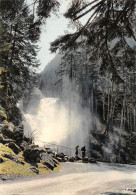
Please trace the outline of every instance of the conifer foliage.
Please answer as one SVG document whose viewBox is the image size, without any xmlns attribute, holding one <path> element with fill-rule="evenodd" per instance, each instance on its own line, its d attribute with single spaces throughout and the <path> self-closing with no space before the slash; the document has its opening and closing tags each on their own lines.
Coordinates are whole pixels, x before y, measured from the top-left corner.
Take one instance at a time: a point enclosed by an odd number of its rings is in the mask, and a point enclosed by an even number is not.
<svg viewBox="0 0 136 195">
<path fill-rule="evenodd" d="M 51 11 L 55 11 L 59 5 L 58 1 L 52 0 L 35 0 L 31 1 L 19 0 L 0 0 L 0 44 L 0 95 L 0 104 L 4 107 L 7 112 L 8 116 L 8 120 L 14 122 L 18 121 L 18 114 L 16 105 L 20 98 L 30 91 L 35 82 L 35 70 L 39 65 L 37 58 L 37 50 L 38 52 L 37 41 L 39 40 L 41 31 L 41 26 L 50 15 Z"/>
<path fill-rule="evenodd" d="M 54 41 L 51 45 L 51 49 L 54 53 L 58 49 L 64 53 L 64 57 L 60 67 L 60 71 L 58 72 L 59 78 L 59 85 L 62 86 L 63 75 L 69 76 L 72 75 L 72 82 L 74 82 L 73 86 L 77 86 L 73 89 L 79 91 L 79 92 L 83 100 L 83 104 L 90 108 L 93 113 L 99 117 L 106 126 L 105 134 L 107 134 L 113 126 L 119 127 L 126 130 L 130 133 L 135 130 L 136 118 L 136 112 L 135 92 L 136 56 L 136 0 L 94 0 L 90 1 L 76 0 L 71 3 L 69 10 L 65 13 L 65 17 L 70 18 L 72 22 L 76 21 L 77 31 L 72 34 L 67 34 Z M 77 25 L 84 16 L 86 16 L 86 23 L 83 25 Z"/>
</svg>

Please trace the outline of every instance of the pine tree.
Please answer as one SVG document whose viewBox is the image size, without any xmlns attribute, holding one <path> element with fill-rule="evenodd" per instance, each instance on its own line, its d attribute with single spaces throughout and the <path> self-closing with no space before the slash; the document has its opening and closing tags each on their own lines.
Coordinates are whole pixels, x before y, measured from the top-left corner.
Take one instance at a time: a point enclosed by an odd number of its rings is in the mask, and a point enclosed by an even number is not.
<svg viewBox="0 0 136 195">
<path fill-rule="evenodd" d="M 16 106 L 17 102 L 25 95 L 23 94 L 29 94 L 31 90 L 35 83 L 35 71 L 39 64 L 37 60 L 37 53 L 38 51 L 37 42 L 39 39 L 41 31 L 41 27 L 47 17 L 48 18 L 50 16 L 50 12 L 55 10 L 58 5 L 57 1 L 52 0 L 44 1 L 41 0 L 37 1 L 33 1 L 30 5 L 25 3 L 25 0 L 12 0 L 14 1 L 6 0 L 0 0 L 0 19 L 2 27 L 1 30 L 1 38 L 6 46 L 1 49 L 0 54 L 0 60 L 1 58 L 0 66 L 2 71 L 0 76 L 1 78 L 2 86 L 1 90 L 2 98 L 1 103 L 7 112 L 9 122 L 10 121 L 15 122 L 21 119 L 21 115 L 19 115 L 19 111 Z M 8 47 L 8 49 L 4 49 Z"/>
</svg>

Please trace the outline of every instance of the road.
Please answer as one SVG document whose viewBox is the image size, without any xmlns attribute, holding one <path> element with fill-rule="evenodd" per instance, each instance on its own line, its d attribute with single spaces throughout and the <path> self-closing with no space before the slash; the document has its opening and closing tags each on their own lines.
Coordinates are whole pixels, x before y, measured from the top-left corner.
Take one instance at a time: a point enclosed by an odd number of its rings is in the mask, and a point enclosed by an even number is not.
<svg viewBox="0 0 136 195">
<path fill-rule="evenodd" d="M 119 165 L 102 163 L 94 164 L 72 163 L 63 163 L 60 170 L 57 174 L 55 172 L 40 176 L 40 175 L 33 178 L 32 177 L 21 180 L 6 182 L 0 184 L 0 194 L 3 195 L 97 195 L 101 194 L 110 195 L 119 195 L 126 194 L 124 195 L 136 194 L 131 192 L 132 191 L 124 190 L 127 188 L 132 189 L 136 188 L 136 166 L 132 165 L 125 165 L 117 164 Z"/>
</svg>

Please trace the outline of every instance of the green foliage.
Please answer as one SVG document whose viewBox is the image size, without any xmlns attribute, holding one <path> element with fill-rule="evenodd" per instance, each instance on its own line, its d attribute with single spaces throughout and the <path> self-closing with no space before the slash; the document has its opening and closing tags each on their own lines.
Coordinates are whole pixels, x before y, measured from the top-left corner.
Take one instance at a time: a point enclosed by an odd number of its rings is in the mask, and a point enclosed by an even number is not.
<svg viewBox="0 0 136 195">
<path fill-rule="evenodd" d="M 86 14 L 88 18 L 85 25 L 81 25 L 81 27 L 77 29 L 76 33 L 70 34 L 65 35 L 60 37 L 51 44 L 51 51 L 54 52 L 59 49 L 62 50 L 66 50 L 70 47 L 74 47 L 78 38 L 82 36 L 85 37 L 86 44 L 91 45 L 96 52 L 95 57 L 100 59 L 101 63 L 101 74 L 107 70 L 112 73 L 113 79 L 122 82 L 122 80 L 118 74 L 117 65 L 117 60 L 119 59 L 114 60 L 115 56 L 113 53 L 113 50 L 117 52 L 122 49 L 125 55 L 129 60 L 127 62 L 125 59 L 125 66 L 129 67 L 135 64 L 135 50 L 131 49 L 126 40 L 129 38 L 133 39 L 134 42 L 136 42 L 135 32 L 136 16 L 135 10 L 136 6 L 136 0 L 115 1 L 117 0 L 94 0 L 89 3 L 83 0 L 75 0 L 77 1 L 72 1 L 71 5 L 67 12 L 65 16 L 73 21 L 79 20 L 81 18 Z M 111 50 L 109 46 L 111 42 L 116 41 L 117 38 L 123 44 Z M 91 57 L 92 50 L 90 54 Z M 119 66 L 121 65 L 119 62 Z"/>
<path fill-rule="evenodd" d="M 45 19 L 49 17 L 52 10 L 55 11 L 58 6 L 58 2 L 54 0 L 42 1 L 43 0 L 34 1 L 30 4 L 24 0 L 12 0 L 14 1 L 6 0 L 0 0 L 0 61 L 0 68 L 1 72 L 0 77 L 0 92 L 1 96 L 0 99 L 0 103 L 5 109 L 7 113 L 8 120 L 13 122 L 17 121 L 17 115 L 19 116 L 18 119 L 19 121 L 21 117 L 19 111 L 16 107 L 17 102 L 26 94 L 29 94 L 36 83 L 35 76 L 35 69 L 39 66 L 39 62 L 37 59 L 37 53 L 39 49 L 37 46 L 37 41 L 39 40 L 41 31 L 41 27 L 45 20 Z M 15 109 L 17 113 L 13 112 Z M 6 71 L 1 71 L 4 69 Z"/>
</svg>

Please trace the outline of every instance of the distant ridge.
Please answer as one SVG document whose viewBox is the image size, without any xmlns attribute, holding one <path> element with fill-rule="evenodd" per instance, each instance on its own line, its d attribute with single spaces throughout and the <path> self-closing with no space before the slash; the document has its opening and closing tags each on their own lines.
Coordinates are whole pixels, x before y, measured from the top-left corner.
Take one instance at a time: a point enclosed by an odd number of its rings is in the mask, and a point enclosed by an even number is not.
<svg viewBox="0 0 136 195">
<path fill-rule="evenodd" d="M 57 88 L 55 84 L 57 81 L 57 77 L 56 72 L 58 68 L 60 63 L 61 63 L 61 57 L 63 57 L 59 54 L 57 54 L 50 63 L 46 66 L 45 67 L 43 71 L 38 75 L 39 79 L 39 87 L 41 91 L 45 97 L 58 97 L 58 95 Z"/>
</svg>

